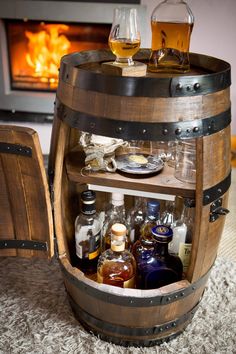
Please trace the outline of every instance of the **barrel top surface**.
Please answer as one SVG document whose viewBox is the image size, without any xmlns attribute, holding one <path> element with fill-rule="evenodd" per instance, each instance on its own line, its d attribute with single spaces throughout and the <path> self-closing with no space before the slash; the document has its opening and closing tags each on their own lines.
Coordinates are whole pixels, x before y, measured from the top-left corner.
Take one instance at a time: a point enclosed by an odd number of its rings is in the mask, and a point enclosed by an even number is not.
<svg viewBox="0 0 236 354">
<path fill-rule="evenodd" d="M 101 66 L 103 62 L 113 61 L 115 58 L 111 51 L 105 49 L 100 50 L 84 51 L 67 55 L 61 58 L 60 75 L 59 82 L 62 81 L 84 90 L 88 90 L 116 95 L 125 96 L 156 97 L 178 97 L 202 95 L 216 92 L 224 89 L 230 86 L 231 82 L 230 73 L 230 64 L 220 59 L 200 54 L 190 53 L 190 72 L 183 74 L 159 74 L 147 72 L 146 76 L 142 77 L 126 77 L 110 75 L 103 73 Z M 141 49 L 133 59 L 143 62 L 147 64 L 150 56 L 150 49 Z"/>
</svg>

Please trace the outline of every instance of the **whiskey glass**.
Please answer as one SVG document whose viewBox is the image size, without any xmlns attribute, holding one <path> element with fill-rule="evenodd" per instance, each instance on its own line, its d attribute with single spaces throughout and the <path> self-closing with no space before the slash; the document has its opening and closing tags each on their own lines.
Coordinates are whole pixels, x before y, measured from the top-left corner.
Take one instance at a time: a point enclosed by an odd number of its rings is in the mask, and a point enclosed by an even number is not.
<svg viewBox="0 0 236 354">
<path fill-rule="evenodd" d="M 120 8 L 115 8 L 114 13 L 113 22 L 108 42 L 112 52 L 116 57 L 114 64 L 129 66 L 130 65 L 134 65 L 133 56 L 139 51 L 141 41 L 140 34 L 138 27 L 137 9 L 133 8 L 122 7 Z"/>
</svg>

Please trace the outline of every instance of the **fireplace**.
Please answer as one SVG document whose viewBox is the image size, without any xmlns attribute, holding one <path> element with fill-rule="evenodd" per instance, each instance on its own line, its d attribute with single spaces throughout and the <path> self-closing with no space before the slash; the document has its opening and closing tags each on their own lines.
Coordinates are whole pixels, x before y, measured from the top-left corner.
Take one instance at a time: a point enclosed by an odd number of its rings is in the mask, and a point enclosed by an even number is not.
<svg viewBox="0 0 236 354">
<path fill-rule="evenodd" d="M 41 21 L 5 20 L 8 48 L 11 84 L 11 90 L 25 90 L 32 91 L 53 92 L 56 90 L 58 82 L 58 71 L 61 57 L 71 52 L 104 48 L 108 47 L 107 40 L 110 30 L 110 24 L 85 24 L 57 23 Z"/>
<path fill-rule="evenodd" d="M 53 103 L 55 99 L 55 93 L 57 86 L 57 80 L 59 62 L 62 55 L 73 52 L 107 47 L 107 41 L 112 21 L 114 7 L 127 5 L 137 8 L 141 19 L 141 34 L 145 29 L 145 6 L 139 6 L 140 0 L 100 1 L 89 2 L 85 1 L 37 1 L 15 0 L 6 3 L 0 2 L 0 111 L 10 112 L 10 117 L 17 117 L 17 112 L 48 114 L 53 114 Z"/>
</svg>

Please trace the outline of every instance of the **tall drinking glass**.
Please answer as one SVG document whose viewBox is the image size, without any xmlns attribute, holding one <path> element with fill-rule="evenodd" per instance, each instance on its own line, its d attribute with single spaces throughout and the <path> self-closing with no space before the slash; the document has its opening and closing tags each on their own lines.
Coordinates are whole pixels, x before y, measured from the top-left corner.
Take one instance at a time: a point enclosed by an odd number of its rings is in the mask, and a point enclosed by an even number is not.
<svg viewBox="0 0 236 354">
<path fill-rule="evenodd" d="M 134 65 L 133 57 L 138 51 L 140 47 L 140 42 L 141 42 L 139 29 L 138 28 L 137 9 L 133 8 L 121 7 L 123 8 L 116 8 L 114 11 L 113 23 L 109 37 L 109 45 L 111 50 L 116 57 L 114 64 L 125 65 Z"/>
</svg>

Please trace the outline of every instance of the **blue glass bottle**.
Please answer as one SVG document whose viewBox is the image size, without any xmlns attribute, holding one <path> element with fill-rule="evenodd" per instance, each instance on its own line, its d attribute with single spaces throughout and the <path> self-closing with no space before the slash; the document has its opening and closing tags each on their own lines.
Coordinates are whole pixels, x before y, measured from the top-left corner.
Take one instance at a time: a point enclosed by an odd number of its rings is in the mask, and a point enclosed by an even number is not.
<svg viewBox="0 0 236 354">
<path fill-rule="evenodd" d="M 168 249 L 168 243 L 172 240 L 173 234 L 172 229 L 166 226 L 162 225 L 156 225 L 152 230 L 152 235 L 154 242 L 154 250 L 151 252 L 138 252 L 134 253 L 137 265 L 137 288 L 144 289 L 155 289 L 178 281 L 182 279 L 183 267 L 181 259 L 177 256 L 169 254 Z"/>
</svg>

